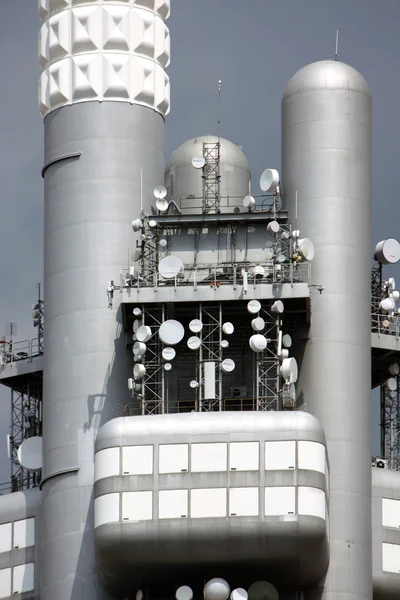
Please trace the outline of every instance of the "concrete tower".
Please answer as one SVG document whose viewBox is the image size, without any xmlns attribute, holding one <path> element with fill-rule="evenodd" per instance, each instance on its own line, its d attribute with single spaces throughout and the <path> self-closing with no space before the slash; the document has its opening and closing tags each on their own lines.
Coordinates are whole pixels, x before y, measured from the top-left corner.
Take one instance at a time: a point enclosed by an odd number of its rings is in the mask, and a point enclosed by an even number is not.
<svg viewBox="0 0 400 600">
<path fill-rule="evenodd" d="M 43 23 L 40 36 L 40 60 L 43 71 L 40 82 L 40 108 L 45 121 L 45 265 L 46 341 L 44 376 L 44 423 L 43 514 L 41 598 L 45 600 L 91 600 L 109 597 L 98 582 L 94 563 L 93 482 L 94 440 L 99 426 L 120 412 L 119 407 L 128 401 L 127 380 L 128 374 L 118 297 L 111 311 L 107 306 L 106 285 L 127 263 L 127 252 L 134 247 L 130 223 L 151 196 L 153 188 L 164 181 L 164 118 L 169 108 L 169 82 L 165 70 L 169 61 L 169 34 L 164 22 L 169 15 L 169 0 L 126 0 L 122 1 L 84 0 L 40 0 L 40 13 Z"/>
<path fill-rule="evenodd" d="M 313 240 L 316 250 L 311 283 L 324 286 L 323 294 L 314 293 L 312 301 L 312 320 L 309 339 L 298 354 L 301 363 L 298 393 L 308 411 L 318 418 L 325 431 L 330 459 L 330 567 L 326 579 L 310 597 L 349 600 L 372 598 L 371 567 L 371 507 L 370 348 L 370 236 L 371 100 L 367 84 L 361 75 L 351 67 L 336 61 L 324 61 L 312 64 L 300 70 L 289 82 L 284 92 L 282 108 L 282 161 L 284 202 L 293 220 L 295 216 L 296 189 L 298 193 L 298 229 Z"/>
</svg>

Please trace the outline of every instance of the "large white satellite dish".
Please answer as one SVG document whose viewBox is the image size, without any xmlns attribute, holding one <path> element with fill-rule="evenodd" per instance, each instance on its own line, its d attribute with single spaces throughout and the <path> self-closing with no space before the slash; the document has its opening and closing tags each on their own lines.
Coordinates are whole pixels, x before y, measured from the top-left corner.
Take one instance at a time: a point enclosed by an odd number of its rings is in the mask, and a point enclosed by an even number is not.
<svg viewBox="0 0 400 600">
<path fill-rule="evenodd" d="M 138 342 L 146 342 L 151 338 L 152 334 L 151 328 L 149 326 L 143 325 L 137 329 L 136 334 L 136 338 Z"/>
<path fill-rule="evenodd" d="M 146 369 L 144 365 L 142 364 L 136 364 L 133 369 L 133 376 L 135 380 L 135 381 L 140 380 L 142 379 L 146 372 Z"/>
<path fill-rule="evenodd" d="M 288 358 L 284 359 L 280 368 L 280 373 L 284 380 L 290 383 L 296 383 L 298 376 L 298 369 L 297 362 L 295 358 Z"/>
<path fill-rule="evenodd" d="M 247 305 L 247 309 L 250 314 L 254 314 L 258 313 L 261 309 L 261 303 L 257 300 L 250 300 Z"/>
<path fill-rule="evenodd" d="M 270 221 L 267 226 L 267 231 L 271 234 L 276 234 L 279 232 L 280 228 L 280 226 L 278 222 L 276 221 Z"/>
<path fill-rule="evenodd" d="M 164 360 L 169 361 L 174 359 L 176 355 L 176 352 L 174 348 L 169 347 L 165 347 L 162 351 L 162 356 Z"/>
<path fill-rule="evenodd" d="M 182 262 L 178 257 L 170 255 L 160 260 L 159 265 L 159 272 L 161 277 L 166 280 L 170 280 L 173 279 L 182 273 L 184 266 Z"/>
<path fill-rule="evenodd" d="M 222 325 L 223 334 L 224 332 L 226 335 L 230 335 L 233 334 L 234 331 L 234 327 L 232 323 L 231 322 L 227 322 Z"/>
<path fill-rule="evenodd" d="M 171 319 L 163 322 L 159 329 L 159 337 L 162 342 L 168 346 L 173 346 L 179 343 L 183 339 L 184 335 L 184 327 L 179 321 Z"/>
<path fill-rule="evenodd" d="M 169 206 L 169 202 L 165 198 L 161 198 L 156 200 L 156 207 L 159 212 L 163 213 L 167 212 Z"/>
<path fill-rule="evenodd" d="M 36 471 L 42 468 L 42 461 L 43 463 L 42 455 L 43 451 L 42 446 L 42 438 L 36 436 L 27 439 L 20 445 L 17 451 L 17 455 L 18 461 L 21 466 L 29 471 Z"/>
<path fill-rule="evenodd" d="M 203 593 L 205 600 L 227 600 L 229 596 L 230 592 L 230 588 L 228 583 L 223 579 L 219 578 L 215 578 L 210 580 L 205 584 L 204 588 Z"/>
<path fill-rule="evenodd" d="M 393 238 L 389 238 L 378 243 L 375 248 L 375 256 L 379 263 L 383 265 L 396 264 L 400 259 L 400 245 L 399 241 Z"/>
<path fill-rule="evenodd" d="M 132 221 L 132 227 L 133 231 L 137 232 L 141 230 L 143 226 L 143 223 L 141 219 L 136 219 Z"/>
<path fill-rule="evenodd" d="M 187 345 L 189 349 L 194 350 L 196 350 L 200 348 L 201 344 L 201 339 L 196 336 L 191 336 L 187 341 Z"/>
<path fill-rule="evenodd" d="M 202 156 L 194 156 L 192 159 L 192 166 L 197 169 L 201 169 L 205 166 L 206 162 L 205 158 Z"/>
<path fill-rule="evenodd" d="M 251 325 L 253 330 L 258 332 L 262 331 L 265 327 L 265 322 L 263 318 L 261 317 L 257 317 L 252 320 Z"/>
<path fill-rule="evenodd" d="M 380 309 L 385 312 L 388 312 L 394 309 L 395 307 L 395 301 L 394 299 L 389 297 L 382 300 L 379 305 Z"/>
<path fill-rule="evenodd" d="M 283 313 L 284 309 L 284 305 L 282 301 L 280 300 L 278 300 L 274 302 L 271 308 L 272 312 L 280 314 Z"/>
<path fill-rule="evenodd" d="M 260 180 L 260 187 L 262 191 L 267 192 L 273 192 L 279 184 L 279 172 L 275 169 L 266 169 L 262 174 Z"/>
<path fill-rule="evenodd" d="M 262 352 L 266 349 L 267 345 L 267 340 L 263 335 L 259 334 L 254 334 L 256 335 L 251 336 L 249 340 L 249 344 L 251 349 L 255 352 Z"/>
<path fill-rule="evenodd" d="M 256 206 L 256 202 L 253 196 L 249 195 L 246 195 L 243 200 L 243 207 L 247 209 L 252 212 L 253 211 L 255 210 Z"/>
<path fill-rule="evenodd" d="M 147 348 L 145 343 L 137 341 L 133 344 L 133 353 L 135 356 L 140 357 L 144 355 L 146 351 Z"/>
<path fill-rule="evenodd" d="M 224 373 L 228 373 L 232 372 L 235 368 L 235 363 L 233 359 L 226 358 L 228 359 L 224 359 L 221 364 L 221 369 Z"/>
<path fill-rule="evenodd" d="M 302 258 L 307 261 L 312 261 L 315 255 L 315 250 L 314 245 L 310 239 L 308 238 L 303 238 L 298 240 L 298 251 Z"/>
<path fill-rule="evenodd" d="M 155 187 L 153 191 L 154 197 L 157 199 L 164 199 L 167 195 L 167 190 L 164 186 L 160 185 L 160 186 Z"/>
<path fill-rule="evenodd" d="M 194 320 L 190 321 L 189 326 L 190 331 L 194 333 L 198 333 L 202 330 L 203 326 L 203 324 L 201 320 L 197 319 L 192 319 Z"/>
</svg>

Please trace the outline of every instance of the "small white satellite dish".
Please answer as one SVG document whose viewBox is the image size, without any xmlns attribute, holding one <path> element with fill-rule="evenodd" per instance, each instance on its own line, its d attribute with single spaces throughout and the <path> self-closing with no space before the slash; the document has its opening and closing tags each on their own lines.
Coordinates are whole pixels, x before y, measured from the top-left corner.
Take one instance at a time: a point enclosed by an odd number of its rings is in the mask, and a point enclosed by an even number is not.
<svg viewBox="0 0 400 600">
<path fill-rule="evenodd" d="M 164 186 L 160 185 L 160 186 L 155 187 L 153 191 L 153 194 L 156 199 L 162 199 L 166 198 L 167 194 L 167 190 Z"/>
<path fill-rule="evenodd" d="M 296 383 L 298 376 L 298 369 L 297 362 L 295 358 L 287 358 L 283 360 L 280 370 L 281 375 L 284 380 L 290 383 Z"/>
<path fill-rule="evenodd" d="M 139 307 L 135 307 L 133 310 L 133 315 L 136 316 L 140 316 L 142 313 L 141 309 Z"/>
<path fill-rule="evenodd" d="M 224 359 L 221 364 L 221 369 L 224 373 L 228 373 L 232 372 L 235 368 L 235 363 L 233 359 L 226 358 L 228 359 Z"/>
<path fill-rule="evenodd" d="M 267 231 L 271 234 L 276 234 L 279 232 L 280 228 L 280 226 L 278 222 L 276 221 L 270 221 L 267 226 Z"/>
<path fill-rule="evenodd" d="M 152 336 L 152 332 L 150 327 L 145 325 L 142 325 L 137 329 L 136 334 L 136 338 L 138 342 L 147 342 Z"/>
<path fill-rule="evenodd" d="M 400 291 L 394 289 L 390 295 L 390 296 L 394 301 L 396 304 L 399 301 L 400 297 Z"/>
<path fill-rule="evenodd" d="M 184 335 L 184 327 L 179 321 L 171 319 L 163 322 L 159 329 L 159 337 L 162 342 L 163 343 L 168 346 L 173 346 L 179 343 L 183 339 Z"/>
<path fill-rule="evenodd" d="M 388 312 L 394 309 L 395 307 L 395 302 L 393 298 L 386 298 L 382 300 L 379 305 L 380 309 L 384 312 Z"/>
<path fill-rule="evenodd" d="M 165 198 L 161 198 L 156 200 L 156 207 L 159 212 L 163 213 L 167 212 L 169 206 L 169 202 Z"/>
<path fill-rule="evenodd" d="M 176 352 L 174 348 L 169 347 L 165 347 L 162 351 L 162 355 L 163 359 L 169 361 L 174 359 L 176 355 Z"/>
<path fill-rule="evenodd" d="M 222 325 L 223 334 L 224 332 L 226 335 L 230 335 L 233 334 L 234 331 L 234 327 L 232 323 L 231 322 L 227 322 Z"/>
<path fill-rule="evenodd" d="M 133 333 L 136 333 L 140 326 L 141 326 L 141 322 L 137 319 L 135 319 L 133 323 Z"/>
<path fill-rule="evenodd" d="M 247 305 L 247 309 L 250 314 L 254 314 L 258 313 L 261 309 L 261 303 L 257 300 L 250 300 Z"/>
<path fill-rule="evenodd" d="M 197 319 L 193 319 L 189 324 L 189 329 L 194 333 L 198 333 L 202 330 L 203 326 L 203 324 L 201 320 Z"/>
<path fill-rule="evenodd" d="M 243 206 L 250 211 L 254 211 L 256 206 L 256 202 L 253 196 L 249 195 L 246 195 L 243 200 Z"/>
<path fill-rule="evenodd" d="M 157 226 L 157 222 L 154 220 L 150 220 L 149 223 L 149 227 L 153 228 Z"/>
<path fill-rule="evenodd" d="M 190 386 L 193 390 L 194 389 L 199 387 L 199 383 L 195 380 L 191 380 L 193 381 L 190 381 Z"/>
<path fill-rule="evenodd" d="M 205 166 L 206 162 L 205 158 L 202 156 L 194 156 L 192 159 L 192 166 L 196 169 L 201 169 Z"/>
<path fill-rule="evenodd" d="M 390 374 L 394 376 L 395 376 L 399 375 L 400 371 L 400 367 L 398 363 L 392 363 L 388 368 Z"/>
<path fill-rule="evenodd" d="M 390 325 L 390 321 L 387 319 L 386 319 L 382 321 L 382 327 L 384 328 L 388 328 Z"/>
<path fill-rule="evenodd" d="M 175 595 L 176 600 L 192 600 L 193 596 L 193 590 L 188 586 L 184 585 L 184 586 L 179 587 L 176 592 Z"/>
<path fill-rule="evenodd" d="M 289 350 L 285 348 L 281 349 L 281 350 L 279 354 L 279 357 L 281 360 L 286 359 L 289 357 Z"/>
<path fill-rule="evenodd" d="M 229 347 L 229 343 L 228 340 L 222 340 L 220 346 L 221 344 L 221 347 L 225 349 Z"/>
<path fill-rule="evenodd" d="M 292 339 L 290 335 L 288 334 L 284 334 L 282 340 L 283 346 L 287 348 L 290 348 L 292 345 Z"/>
<path fill-rule="evenodd" d="M 263 335 L 259 334 L 254 334 L 256 335 L 251 336 L 249 340 L 249 344 L 251 349 L 255 352 L 262 352 L 266 349 L 267 345 L 267 340 Z"/>
<path fill-rule="evenodd" d="M 388 390 L 393 392 L 394 391 L 397 389 L 397 383 L 395 378 L 390 378 L 385 382 L 385 386 Z"/>
<path fill-rule="evenodd" d="M 142 379 L 146 372 L 146 369 L 144 365 L 142 364 L 136 364 L 133 369 L 133 376 L 135 380 L 135 381 L 140 380 Z"/>
<path fill-rule="evenodd" d="M 388 286 L 392 291 L 395 290 L 395 279 L 392 277 L 391 276 L 388 280 Z"/>
<path fill-rule="evenodd" d="M 140 357 L 144 355 L 147 349 L 146 344 L 142 342 L 136 341 L 133 346 L 133 353 L 135 356 Z"/>
<path fill-rule="evenodd" d="M 140 588 L 136 593 L 136 600 L 143 600 L 144 596 L 143 592 Z"/>
<path fill-rule="evenodd" d="M 279 184 L 280 177 L 279 176 L 279 172 L 275 169 L 266 169 L 262 174 L 260 180 L 260 187 L 262 191 L 267 192 L 274 192 L 276 188 Z"/>
<path fill-rule="evenodd" d="M 178 257 L 170 255 L 160 260 L 159 265 L 159 272 L 161 277 L 166 280 L 170 280 L 175 278 L 183 272 L 184 266 L 182 262 Z"/>
<path fill-rule="evenodd" d="M 230 596 L 230 600 L 246 600 L 248 599 L 248 595 L 246 590 L 242 588 L 237 588 L 232 591 Z"/>
<path fill-rule="evenodd" d="M 166 247 L 168 243 L 166 239 L 165 238 L 161 238 L 163 239 L 160 239 L 159 244 L 162 248 L 165 248 Z"/>
<path fill-rule="evenodd" d="M 312 242 L 309 238 L 302 238 L 304 239 L 299 239 L 297 243 L 298 245 L 298 251 L 302 258 L 307 261 L 312 261 L 315 255 L 315 250 L 314 245 Z"/>
<path fill-rule="evenodd" d="M 205 584 L 204 588 L 203 593 L 205 600 L 227 600 L 229 596 L 230 592 L 230 588 L 228 583 L 223 579 L 219 578 L 215 578 L 210 580 Z"/>
<path fill-rule="evenodd" d="M 280 300 L 278 300 L 274 302 L 271 308 L 272 312 L 280 314 L 284 312 L 284 305 L 282 301 Z"/>
<path fill-rule="evenodd" d="M 29 471 L 36 471 L 42 468 L 42 461 L 43 463 L 42 455 L 43 451 L 42 446 L 42 438 L 36 436 L 27 439 L 20 445 L 17 451 L 17 457 L 18 461 L 21 466 Z"/>
<path fill-rule="evenodd" d="M 378 243 L 375 248 L 375 257 L 381 265 L 396 264 L 400 259 L 400 245 L 399 241 L 393 238 L 389 238 Z"/>
<path fill-rule="evenodd" d="M 172 364 L 167 362 L 167 363 L 164 364 L 164 370 L 166 371 L 170 371 L 172 368 Z"/>
<path fill-rule="evenodd" d="M 143 226 L 143 223 L 141 219 L 136 219 L 132 221 L 132 227 L 133 231 L 137 232 L 141 230 Z"/>
<path fill-rule="evenodd" d="M 260 332 L 261 331 L 265 328 L 265 323 L 264 319 L 260 317 L 257 317 L 252 320 L 251 325 L 253 330 L 256 331 Z"/>
<path fill-rule="evenodd" d="M 189 349 L 194 350 L 196 350 L 200 348 L 201 344 L 201 339 L 196 336 L 191 336 L 187 341 L 187 345 Z"/>
<path fill-rule="evenodd" d="M 264 277 L 265 273 L 265 268 L 261 265 L 257 265 L 253 267 L 252 272 L 256 279 L 260 279 Z"/>
</svg>

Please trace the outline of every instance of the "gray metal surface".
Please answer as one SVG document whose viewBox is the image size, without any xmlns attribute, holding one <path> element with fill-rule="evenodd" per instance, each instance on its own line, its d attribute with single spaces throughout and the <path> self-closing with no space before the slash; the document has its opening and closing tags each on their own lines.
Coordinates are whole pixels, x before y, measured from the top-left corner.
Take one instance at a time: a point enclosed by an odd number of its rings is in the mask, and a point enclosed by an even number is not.
<svg viewBox="0 0 400 600">
<path fill-rule="evenodd" d="M 93 490 L 94 442 L 98 428 L 108 420 L 122 412 L 122 408 L 130 399 L 126 381 L 130 375 L 121 325 L 119 297 L 116 292 L 112 311 L 107 306 L 107 282 L 118 279 L 120 270 L 128 264 L 128 249 L 135 247 L 130 222 L 140 214 L 141 169 L 143 173 L 143 204 L 146 208 L 153 200 L 152 189 L 163 180 L 164 121 L 159 114 L 146 108 L 123 103 L 89 102 L 66 107 L 51 113 L 45 120 L 45 165 L 66 154 L 82 152 L 81 156 L 53 163 L 45 170 L 45 265 L 46 342 L 44 376 L 44 458 L 43 483 L 42 600 L 99 600 L 109 597 L 98 582 L 94 561 Z"/>
<path fill-rule="evenodd" d="M 167 165 L 165 173 L 165 179 L 170 198 L 175 201 L 185 214 L 201 213 L 203 189 L 203 170 L 194 168 L 191 160 L 196 156 L 203 156 L 203 144 L 217 143 L 219 138 L 212 135 L 195 137 L 185 142 L 174 151 Z M 251 176 L 248 161 L 240 148 L 230 141 L 220 137 L 220 177 L 221 212 L 233 212 L 234 207 L 239 206 L 243 210 L 243 199 L 249 192 L 249 185 Z"/>
<path fill-rule="evenodd" d="M 313 295 L 310 339 L 303 348 L 296 347 L 301 368 L 297 392 L 305 407 L 320 420 L 326 435 L 331 466 L 330 541 L 331 556 L 328 574 L 318 587 L 307 593 L 309 598 L 352 600 L 370 599 L 372 595 L 371 538 L 370 516 L 371 512 L 370 343 L 370 235 L 371 99 L 366 81 L 354 69 L 340 62 L 323 61 L 304 67 L 290 80 L 284 92 L 282 106 L 282 174 L 285 207 L 293 220 L 295 216 L 295 195 L 298 190 L 298 226 L 302 236 L 308 236 L 315 244 L 315 259 L 312 265 L 312 282 L 324 286 L 324 293 Z"/>
</svg>

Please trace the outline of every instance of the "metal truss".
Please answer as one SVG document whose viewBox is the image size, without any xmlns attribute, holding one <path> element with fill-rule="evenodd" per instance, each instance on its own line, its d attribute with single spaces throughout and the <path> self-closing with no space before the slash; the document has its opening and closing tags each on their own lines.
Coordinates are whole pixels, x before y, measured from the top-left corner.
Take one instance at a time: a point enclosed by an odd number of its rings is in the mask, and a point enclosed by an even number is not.
<svg viewBox="0 0 400 600">
<path fill-rule="evenodd" d="M 278 340 L 280 328 L 280 315 L 272 314 L 263 308 L 260 313 L 266 324 L 266 330 L 262 333 L 268 340 L 268 344 L 265 350 L 261 353 L 254 353 L 254 377 L 256 401 L 256 409 L 260 411 L 277 410 L 282 410 L 280 398 L 280 361 L 278 355 Z"/>
<path fill-rule="evenodd" d="M 388 467 L 395 470 L 400 470 L 400 377 L 399 376 L 390 380 L 381 386 L 381 456 L 388 461 Z M 396 383 L 395 389 L 390 389 L 395 385 L 389 386 L 395 381 Z"/>
<path fill-rule="evenodd" d="M 150 327 L 152 332 L 152 336 L 146 344 L 147 348 L 145 355 L 141 361 L 146 368 L 146 372 L 142 380 L 138 386 L 139 390 L 135 392 L 137 397 L 140 401 L 142 415 L 164 414 L 167 405 L 166 398 L 165 372 L 163 367 L 162 352 L 162 345 L 158 335 L 159 328 L 165 319 L 165 310 L 164 305 L 153 306 L 149 307 L 143 304 L 142 311 L 142 323 Z"/>
<path fill-rule="evenodd" d="M 203 155 L 206 163 L 203 169 L 203 213 L 214 212 L 220 212 L 220 141 L 216 143 L 203 143 Z"/>
<path fill-rule="evenodd" d="M 382 298 L 382 265 L 381 265 L 375 261 L 371 270 L 371 327 L 372 331 L 377 329 L 373 316 L 379 314 L 379 305 Z"/>
<path fill-rule="evenodd" d="M 222 396 L 222 380 L 220 367 L 222 360 L 221 346 L 222 336 L 222 306 L 221 303 L 209 306 L 200 305 L 199 310 L 199 319 L 204 324 L 200 333 L 201 345 L 199 350 L 198 373 L 198 380 L 200 384 L 198 390 L 198 405 L 197 410 L 201 412 L 206 412 L 221 411 L 223 407 Z M 215 396 L 212 400 L 204 398 L 204 387 L 205 383 L 204 374 L 204 364 L 212 362 L 215 366 Z"/>
</svg>

